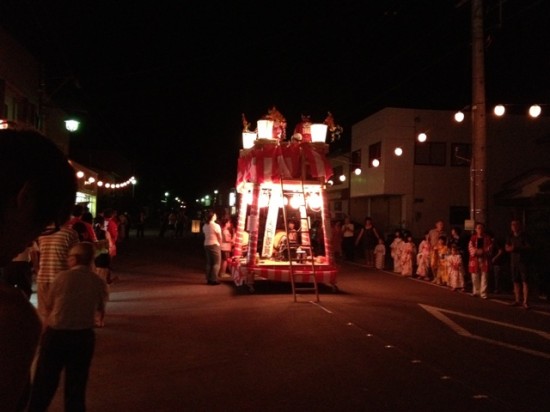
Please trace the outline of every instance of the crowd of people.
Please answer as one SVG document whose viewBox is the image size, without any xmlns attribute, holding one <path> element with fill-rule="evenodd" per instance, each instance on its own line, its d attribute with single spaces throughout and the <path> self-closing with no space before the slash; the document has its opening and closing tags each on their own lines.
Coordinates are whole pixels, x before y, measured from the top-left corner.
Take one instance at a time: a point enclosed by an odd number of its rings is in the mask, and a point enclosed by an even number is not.
<svg viewBox="0 0 550 412">
<path fill-rule="evenodd" d="M 417 245 L 409 231 L 396 230 L 390 240 L 386 241 L 374 226 L 372 218 L 368 217 L 358 231 L 347 216 L 343 222 L 336 221 L 332 229 L 332 242 L 335 255 L 349 261 L 355 261 L 355 252 L 361 249 L 364 253 L 366 268 L 388 269 L 407 277 L 413 277 L 447 287 L 455 291 L 467 292 L 476 297 L 487 299 L 491 285 L 493 294 L 501 292 L 503 285 L 503 274 L 506 270 L 505 260 L 509 261 L 509 278 L 513 284 L 514 300 L 511 304 L 529 309 L 529 281 L 528 268 L 532 253 L 533 245 L 526 232 L 522 230 L 521 222 L 514 218 L 510 224 L 510 232 L 504 243 L 498 241 L 485 227 L 484 223 L 477 223 L 472 234 L 466 234 L 458 227 L 452 227 L 449 235 L 446 234 L 444 220 L 438 220 L 432 228 L 424 233 L 424 237 Z"/>
<path fill-rule="evenodd" d="M 118 278 L 112 275 L 111 263 L 117 254 L 117 245 L 129 235 L 129 220 L 125 214 L 118 215 L 114 209 L 106 209 L 95 217 L 82 205 L 74 205 L 77 186 L 75 172 L 65 156 L 52 141 L 34 131 L 14 129 L 0 130 L 0 275 L 0 383 L 0 404 L 3 411 L 47 411 L 59 384 L 61 373 L 65 372 L 64 387 L 65 411 L 85 411 L 86 386 L 95 344 L 95 328 L 104 326 L 109 285 Z M 34 281 L 36 285 L 37 310 L 30 302 Z M 31 363 L 37 354 L 36 368 L 33 378 L 31 374 Z"/>
<path fill-rule="evenodd" d="M 37 310 L 43 325 L 42 336 L 35 375 L 29 397 L 29 411 L 45 411 L 58 388 L 61 372 L 65 368 L 65 401 L 67 410 L 84 410 L 86 382 L 95 344 L 93 328 L 105 326 L 105 310 L 109 292 L 109 285 L 119 278 L 112 274 L 111 263 L 117 254 L 117 246 L 125 237 L 127 220 L 118 218 L 115 209 L 106 209 L 94 218 L 84 205 L 78 204 L 73 206 L 72 214 L 65 223 L 50 226 L 32 242 L 29 263 L 36 277 Z"/>
<path fill-rule="evenodd" d="M 109 284 L 117 279 L 111 274 L 111 262 L 117 255 L 117 246 L 128 236 L 131 223 L 126 215 L 117 216 L 116 210 L 106 209 L 94 217 L 83 205 L 74 205 L 77 185 L 74 171 L 61 151 L 48 139 L 36 132 L 6 129 L 0 131 L 0 284 L 0 380 L 0 404 L 5 411 L 46 411 L 59 385 L 61 372 L 65 370 L 64 399 L 66 410 L 85 410 L 86 385 L 95 345 L 95 328 L 104 326 Z M 505 257 L 509 258 L 509 274 L 513 283 L 514 305 L 529 308 L 529 265 L 533 245 L 518 220 L 512 220 L 507 240 L 501 244 L 479 222 L 470 236 L 453 227 L 448 237 L 442 221 L 438 221 L 417 246 L 409 232 L 397 230 L 389 243 L 375 227 L 369 216 L 358 230 L 349 218 L 335 224 L 332 233 L 333 250 L 338 257 L 353 261 L 357 250 L 363 250 L 366 267 L 385 269 L 390 261 L 393 271 L 409 277 L 413 276 L 487 299 L 490 283 L 496 293 L 501 288 Z M 235 236 L 232 220 L 224 218 L 218 225 L 216 213 L 208 212 L 203 227 L 207 285 L 217 285 L 226 274 Z M 37 311 L 30 302 L 34 273 L 36 277 Z M 144 213 L 135 222 L 138 236 L 143 236 Z M 31 364 L 38 352 L 35 375 L 31 378 Z M 177 219 L 168 220 L 176 232 Z"/>
<path fill-rule="evenodd" d="M 61 371 L 65 370 L 65 410 L 84 411 L 86 384 L 94 349 L 96 320 L 102 318 L 107 297 L 107 284 L 94 270 L 94 260 L 96 256 L 95 235 L 89 226 L 89 219 L 71 215 L 77 188 L 75 172 L 66 157 L 52 141 L 33 130 L 3 129 L 0 133 L 0 274 L 0 372 L 0 406 L 4 411 L 47 411 L 59 383 Z M 30 302 L 33 271 L 37 272 L 38 312 Z M 31 365 L 39 347 L 35 376 L 31 378 Z"/>
<path fill-rule="evenodd" d="M 170 209 L 172 210 L 167 210 L 161 213 L 160 218 L 160 224 L 159 237 L 179 238 L 183 237 L 185 233 L 189 231 L 189 219 L 184 210 L 182 209 Z"/>
</svg>

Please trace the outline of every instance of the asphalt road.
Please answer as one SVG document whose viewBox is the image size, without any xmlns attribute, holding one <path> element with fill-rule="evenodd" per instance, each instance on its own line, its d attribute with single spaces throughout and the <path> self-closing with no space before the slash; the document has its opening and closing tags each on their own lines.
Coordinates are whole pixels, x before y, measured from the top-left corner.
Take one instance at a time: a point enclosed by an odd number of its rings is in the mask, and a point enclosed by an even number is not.
<svg viewBox="0 0 550 412">
<path fill-rule="evenodd" d="M 151 236 L 141 239 L 131 239 L 123 245 L 114 265 L 119 281 L 112 286 L 105 327 L 97 330 L 97 345 L 88 388 L 88 410 L 101 412 L 144 411 L 514 411 L 549 411 L 550 405 L 550 306 L 547 301 L 534 299 L 530 311 L 505 305 L 512 299 L 510 295 L 493 295 L 484 300 L 419 281 L 403 278 L 387 272 L 369 270 L 358 264 L 342 264 L 338 279 L 339 293 L 334 293 L 330 287 L 321 287 L 321 301 L 315 304 L 313 295 L 301 295 L 295 304 L 288 284 L 258 283 L 255 294 L 243 293 L 229 282 L 216 286 L 205 286 L 203 250 L 194 239 L 161 239 Z M 62 411 L 62 392 L 60 388 L 49 411 Z"/>
</svg>

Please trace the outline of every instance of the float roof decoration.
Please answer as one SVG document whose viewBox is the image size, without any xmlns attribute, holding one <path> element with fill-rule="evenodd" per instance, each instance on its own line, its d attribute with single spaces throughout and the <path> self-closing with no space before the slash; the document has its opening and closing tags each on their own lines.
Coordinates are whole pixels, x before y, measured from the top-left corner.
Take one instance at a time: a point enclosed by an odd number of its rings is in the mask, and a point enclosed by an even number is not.
<svg viewBox="0 0 550 412">
<path fill-rule="evenodd" d="M 242 150 L 238 163 L 238 169 L 236 186 L 239 191 L 247 181 L 259 184 L 269 182 L 280 182 L 280 179 L 301 179 L 304 171 L 303 166 L 305 166 L 306 174 L 303 178 L 321 179 L 328 180 L 333 174 L 332 166 L 326 157 L 327 145 L 322 144 L 290 142 L 282 143 L 276 141 L 270 142 L 257 142 L 252 149 Z"/>
</svg>

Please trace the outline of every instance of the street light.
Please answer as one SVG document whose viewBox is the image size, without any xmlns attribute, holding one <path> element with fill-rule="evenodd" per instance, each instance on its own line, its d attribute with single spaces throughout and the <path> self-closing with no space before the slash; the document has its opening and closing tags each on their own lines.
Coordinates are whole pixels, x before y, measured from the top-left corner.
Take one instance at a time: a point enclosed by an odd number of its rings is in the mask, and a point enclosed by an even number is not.
<svg viewBox="0 0 550 412">
<path fill-rule="evenodd" d="M 66 129 L 70 132 L 74 132 L 77 131 L 80 125 L 80 122 L 76 120 L 72 119 L 70 119 L 65 121 L 65 125 Z"/>
</svg>

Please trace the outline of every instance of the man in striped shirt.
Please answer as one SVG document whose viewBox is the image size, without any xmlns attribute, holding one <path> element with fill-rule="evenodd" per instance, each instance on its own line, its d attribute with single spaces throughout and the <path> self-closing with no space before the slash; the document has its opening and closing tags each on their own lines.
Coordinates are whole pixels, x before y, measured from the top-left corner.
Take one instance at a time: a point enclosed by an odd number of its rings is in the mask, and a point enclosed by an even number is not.
<svg viewBox="0 0 550 412">
<path fill-rule="evenodd" d="M 38 240 L 39 252 L 40 256 L 39 261 L 39 268 L 36 280 L 37 290 L 38 313 L 44 322 L 47 314 L 45 311 L 45 302 L 48 300 L 51 283 L 55 280 L 57 273 L 68 269 L 67 256 L 70 249 L 79 242 L 78 233 L 67 224 L 66 224 L 53 234 L 40 236 Z"/>
</svg>

